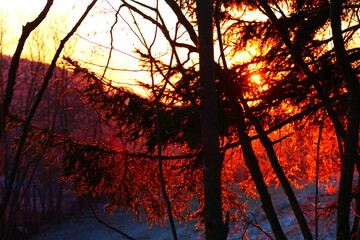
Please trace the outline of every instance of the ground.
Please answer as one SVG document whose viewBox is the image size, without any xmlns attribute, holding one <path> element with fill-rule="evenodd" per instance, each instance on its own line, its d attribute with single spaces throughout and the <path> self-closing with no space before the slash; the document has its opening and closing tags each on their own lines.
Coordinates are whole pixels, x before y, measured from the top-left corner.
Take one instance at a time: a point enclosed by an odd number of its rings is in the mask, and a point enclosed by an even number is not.
<svg viewBox="0 0 360 240">
<path fill-rule="evenodd" d="M 97 221 L 90 209 L 85 209 L 77 215 L 60 224 L 50 227 L 49 229 L 33 238 L 31 240 L 122 240 L 127 238 L 105 226 Z M 117 211 L 111 216 L 101 209 L 103 204 L 98 204 L 96 210 L 101 218 L 111 225 L 124 232 L 133 238 L 140 240 L 168 240 L 172 239 L 171 231 L 169 226 L 154 226 L 149 229 L 149 224 L 143 223 L 139 223 L 136 219 L 133 214 L 122 211 Z M 280 220 L 288 239 L 301 239 L 299 231 L 295 229 L 296 223 L 295 219 L 292 214 L 286 213 L 289 208 L 286 198 L 281 189 L 272 187 L 270 190 L 275 207 L 281 211 Z M 177 225 L 178 240 L 202 239 L 201 235 L 202 231 L 196 228 L 194 222 L 191 222 L 186 225 Z M 269 226 L 262 212 L 258 199 L 249 199 L 249 210 L 257 219 L 263 229 L 270 232 Z M 314 184 L 309 184 L 304 188 L 296 191 L 300 202 L 304 203 L 310 201 L 308 197 L 313 196 L 315 191 Z M 321 228 L 319 240 L 328 240 L 335 239 L 334 227 L 329 226 L 329 229 Z M 249 239 L 267 239 L 266 235 L 254 227 L 248 229 Z M 239 239 L 239 235 L 232 233 L 228 239 Z M 230 228 L 234 228 L 231 224 Z"/>
</svg>

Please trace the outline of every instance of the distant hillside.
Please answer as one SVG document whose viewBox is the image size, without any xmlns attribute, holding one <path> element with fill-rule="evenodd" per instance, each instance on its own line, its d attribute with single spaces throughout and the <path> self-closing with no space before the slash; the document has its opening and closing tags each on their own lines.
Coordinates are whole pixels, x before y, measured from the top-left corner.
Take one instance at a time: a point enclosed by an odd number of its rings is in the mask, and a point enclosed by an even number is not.
<svg viewBox="0 0 360 240">
<path fill-rule="evenodd" d="M 48 88 L 42 100 L 33 122 L 42 126 L 51 126 L 55 132 L 62 133 L 82 134 L 84 128 L 88 126 L 90 121 L 98 121 L 98 116 L 94 111 L 83 103 L 76 89 L 83 85 L 82 79 L 78 77 L 74 77 L 72 72 L 64 68 L 56 67 Z M 49 65 L 21 58 L 18 70 L 13 100 L 10 109 L 11 112 L 25 116 L 29 111 L 35 99 L 43 81 L 43 77 L 48 69 Z M 0 95 L 2 100 L 6 87 L 7 76 L 11 61 L 11 56 L 0 55 L 0 67 L 1 71 L 0 82 Z"/>
<path fill-rule="evenodd" d="M 56 158 L 43 158 L 44 151 L 49 151 L 36 145 L 29 147 L 25 146 L 16 173 L 16 178 L 13 188 L 7 217 L 13 221 L 11 226 L 15 226 L 13 235 L 18 239 L 27 239 L 45 226 L 57 222 L 73 213 L 83 205 L 70 191 L 64 192 L 68 182 L 62 182 L 60 168 L 62 157 L 61 153 L 54 152 L 50 153 Z M 96 112 L 82 101 L 76 88 L 83 86 L 82 78 L 74 77 L 71 71 L 57 67 L 33 120 L 31 124 L 44 129 L 51 129 L 52 132 L 66 136 L 75 136 L 77 139 L 91 141 L 106 135 L 100 120 Z M 25 118 L 29 112 L 37 95 L 43 81 L 43 77 L 47 70 L 49 65 L 24 59 L 20 59 L 13 99 L 10 108 L 10 113 Z M 21 135 L 22 127 L 21 123 L 16 123 L 7 133 L 6 138 L 0 146 L 0 150 L 7 153 L 0 155 L 0 199 L 2 199 L 10 175 L 13 168 L 14 157 L 16 152 L 16 142 Z M 11 58 L 0 54 L 0 102 L 3 101 Z M 36 137 L 46 145 L 47 137 L 39 133 Z M 33 132 L 29 132 L 28 139 L 32 137 Z M 38 147 L 37 151 L 43 154 L 36 153 L 33 149 Z"/>
</svg>

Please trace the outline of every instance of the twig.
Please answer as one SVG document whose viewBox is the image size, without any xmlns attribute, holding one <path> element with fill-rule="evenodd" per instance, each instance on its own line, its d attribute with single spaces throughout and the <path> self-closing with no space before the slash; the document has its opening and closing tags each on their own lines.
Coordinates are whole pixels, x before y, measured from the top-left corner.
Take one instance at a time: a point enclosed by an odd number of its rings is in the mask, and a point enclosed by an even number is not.
<svg viewBox="0 0 360 240">
<path fill-rule="evenodd" d="M 128 235 L 122 231 L 114 227 L 107 223 L 99 217 L 95 210 L 91 204 L 88 198 L 85 199 L 89 202 L 88 203 L 90 208 L 93 214 L 97 221 L 107 227 L 116 232 L 120 234 L 128 239 L 132 240 L 136 240 L 136 239 Z"/>
</svg>

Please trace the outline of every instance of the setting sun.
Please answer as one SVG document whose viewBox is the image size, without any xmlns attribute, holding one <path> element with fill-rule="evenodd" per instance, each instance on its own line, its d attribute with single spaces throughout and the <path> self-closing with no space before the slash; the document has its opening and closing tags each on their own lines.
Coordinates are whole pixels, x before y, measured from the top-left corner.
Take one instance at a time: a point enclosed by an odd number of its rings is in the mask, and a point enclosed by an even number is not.
<svg viewBox="0 0 360 240">
<path fill-rule="evenodd" d="M 254 75 L 253 75 L 250 77 L 251 81 L 255 83 L 260 86 L 264 83 L 263 82 L 260 74 L 256 74 Z"/>
<path fill-rule="evenodd" d="M 253 83 L 258 86 L 259 91 L 265 91 L 269 89 L 268 85 L 267 84 L 263 78 L 261 74 L 253 74 L 252 76 L 251 74 L 250 81 Z"/>
</svg>

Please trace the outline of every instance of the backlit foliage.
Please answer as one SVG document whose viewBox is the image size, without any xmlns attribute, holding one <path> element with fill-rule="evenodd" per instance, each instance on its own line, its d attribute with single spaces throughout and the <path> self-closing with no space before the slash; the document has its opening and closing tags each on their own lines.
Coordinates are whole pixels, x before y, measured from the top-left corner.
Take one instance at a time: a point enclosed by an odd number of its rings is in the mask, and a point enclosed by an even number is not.
<svg viewBox="0 0 360 240">
<path fill-rule="evenodd" d="M 114 127 L 114 135 L 108 145 L 97 143 L 91 145 L 84 143 L 66 143 L 63 171 L 70 181 L 76 183 L 76 188 L 79 193 L 91 192 L 97 195 L 109 196 L 111 200 L 107 208 L 111 210 L 121 205 L 137 213 L 140 219 L 140 210 L 144 210 L 146 214 L 146 220 L 152 222 L 162 222 L 166 217 L 165 204 L 159 191 L 160 187 L 154 130 L 154 122 L 155 114 L 152 102 L 122 88 L 107 85 L 85 69 L 69 59 L 67 60 L 74 65 L 74 72 L 81 72 L 88 82 L 84 89 L 79 89 L 85 101 L 89 101 L 97 110 L 101 117 Z M 161 122 L 163 134 L 163 151 L 167 155 L 163 157 L 164 176 L 175 216 L 180 220 L 189 220 L 200 216 L 192 211 L 202 207 L 203 202 L 202 195 L 202 174 L 199 141 L 196 136 L 199 129 L 197 115 L 193 108 L 171 103 L 163 106 L 159 116 L 166 121 Z M 243 212 L 243 205 L 237 201 L 237 189 L 224 184 L 223 198 L 228 210 L 232 212 Z M 234 182 L 234 163 L 229 157 L 224 165 L 224 183 Z M 200 206 L 191 207 L 191 203 L 194 198 L 198 198 Z"/>
<path fill-rule="evenodd" d="M 259 15 L 262 10 L 257 1 L 221 1 L 221 22 L 224 44 L 229 61 L 227 70 L 221 61 L 215 62 L 217 78 L 216 83 L 219 109 L 221 150 L 224 156 L 222 176 L 224 216 L 228 210 L 232 221 L 237 222 L 236 230 L 246 235 L 246 227 L 250 225 L 257 226 L 257 218 L 245 212 L 246 206 L 243 196 L 259 197 L 245 163 L 238 133 L 239 114 L 233 110 L 234 100 L 228 93 L 227 81 L 231 81 L 235 100 L 245 111 L 241 113 L 245 116 L 246 132 L 249 136 L 266 184 L 277 187 L 281 185 L 262 143 L 253 119 L 257 119 L 271 141 L 283 171 L 294 188 L 300 188 L 312 184 L 317 178 L 320 182 L 321 194 L 336 195 L 338 173 L 340 169 L 342 145 L 326 112 L 323 101 L 314 86 L 314 81 L 318 81 L 341 123 L 345 125 L 347 103 L 345 85 L 336 66 L 330 37 L 326 33 L 329 28 L 329 2 L 320 1 L 269 1 L 276 11 L 299 55 L 316 79 L 305 74 L 289 49 L 284 43 L 278 30 L 270 20 L 248 19 L 241 18 L 243 11 L 256 11 Z M 134 50 L 140 57 L 142 67 L 161 79 L 158 84 L 140 83 L 142 87 L 153 94 L 148 97 L 144 97 L 128 89 L 114 85 L 70 58 L 66 58 L 70 69 L 78 76 L 86 80 L 86 84 L 77 89 L 82 101 L 94 109 L 103 123 L 109 130 L 105 132 L 106 137 L 90 139 L 77 139 L 73 136 L 55 134 L 47 130 L 34 127 L 29 135 L 27 148 L 50 159 L 61 159 L 63 179 L 73 185 L 78 194 L 89 194 L 107 199 L 109 203 L 106 207 L 109 211 L 123 207 L 136 213 L 139 218 L 154 223 L 164 223 L 168 217 L 161 189 L 161 179 L 159 169 L 159 158 L 161 158 L 166 188 L 174 215 L 179 221 L 198 220 L 202 222 L 203 190 L 199 104 L 199 83 L 198 62 L 189 60 L 194 48 L 184 47 L 189 55 L 185 57 L 178 53 L 178 48 L 169 43 L 173 55 L 178 54 L 178 59 L 167 63 L 162 59 L 155 59 L 149 46 L 146 51 Z M 360 49 L 351 47 L 359 27 L 359 20 L 344 17 L 344 21 L 357 24 L 345 29 L 351 61 L 358 76 Z M 336 202 L 320 203 L 320 221 L 332 216 Z M 314 223 L 314 196 L 309 196 L 303 207 L 309 222 Z M 184 11 L 194 18 L 194 1 L 185 1 Z M 255 50 L 249 59 L 241 58 L 241 53 L 249 49 Z M 241 99 L 250 107 L 248 111 Z M 44 146 L 52 149 L 45 152 Z"/>
</svg>

